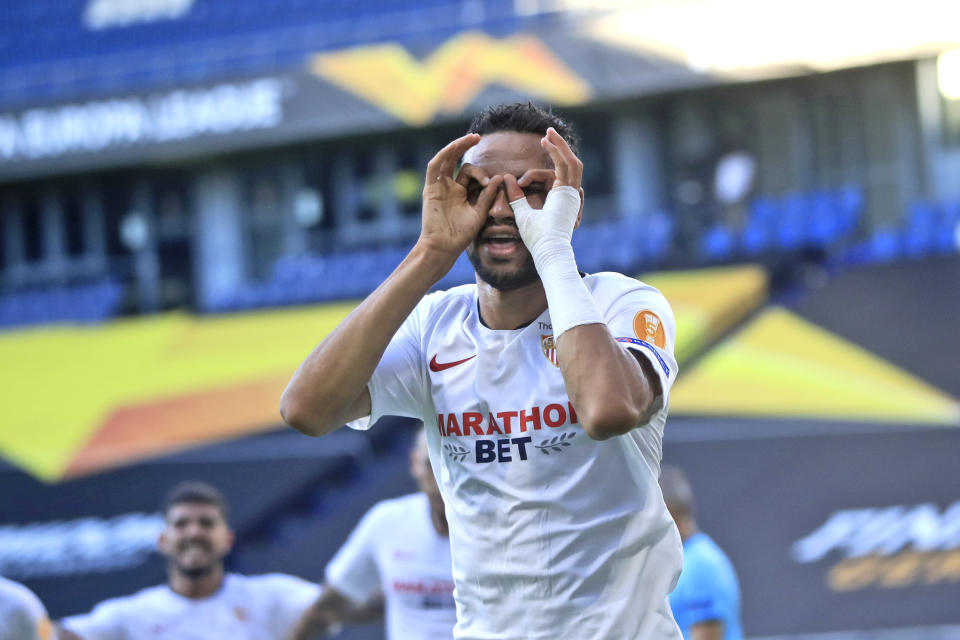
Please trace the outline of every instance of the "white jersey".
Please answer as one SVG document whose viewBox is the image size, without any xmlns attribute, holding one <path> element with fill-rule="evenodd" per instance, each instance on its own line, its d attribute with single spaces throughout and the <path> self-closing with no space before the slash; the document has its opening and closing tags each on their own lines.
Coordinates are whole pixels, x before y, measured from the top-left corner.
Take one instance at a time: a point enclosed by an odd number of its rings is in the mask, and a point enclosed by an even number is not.
<svg viewBox="0 0 960 640">
<path fill-rule="evenodd" d="M 682 545 L 658 486 L 661 446 L 670 388 L 678 370 L 673 354 L 675 323 L 669 305 L 658 290 L 620 274 L 600 273 L 583 279 L 615 340 L 648 359 L 664 390 L 651 421 L 622 436 L 595 442 L 584 433 L 568 397 L 557 359 L 548 310 L 523 329 L 493 331 L 480 323 L 476 285 L 467 285 L 424 297 L 392 340 L 368 386 L 372 402 L 372 416 L 351 425 L 359 429 L 385 415 L 412 416 L 424 420 L 432 466 L 445 501 L 450 530 L 458 621 L 454 637 L 462 639 L 499 639 L 655 640 L 681 638 L 666 601 L 681 569 Z"/>
<path fill-rule="evenodd" d="M 355 602 L 362 602 L 379 590 L 384 594 L 386 614 L 386 636 L 388 640 L 451 640 L 456 619 L 449 539 L 437 533 L 431 521 L 429 501 L 423 492 L 377 503 L 365 516 L 327 567 L 326 579 L 329 584 Z"/>
<path fill-rule="evenodd" d="M 269 574 L 257 576 L 226 574 L 221 588 L 208 598 L 192 599 L 177 594 L 165 585 L 148 588 L 129 596 L 107 600 L 97 606 L 88 614 L 64 618 L 62 625 L 87 640 L 281 640 L 290 634 L 302 615 L 321 593 L 319 585 L 286 574 Z"/>
<path fill-rule="evenodd" d="M 52 627 L 46 609 L 34 593 L 24 586 L 16 582 L 0 577 L 0 640 L 50 640 L 54 638 Z"/>
</svg>

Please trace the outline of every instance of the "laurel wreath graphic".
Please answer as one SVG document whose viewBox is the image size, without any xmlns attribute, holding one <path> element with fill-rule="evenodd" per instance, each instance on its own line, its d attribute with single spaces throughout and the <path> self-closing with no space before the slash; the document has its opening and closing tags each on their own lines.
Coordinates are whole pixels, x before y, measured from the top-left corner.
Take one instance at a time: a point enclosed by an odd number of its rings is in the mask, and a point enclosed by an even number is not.
<svg viewBox="0 0 960 640">
<path fill-rule="evenodd" d="M 558 453 L 563 451 L 563 447 L 569 447 L 571 443 L 569 441 L 577 434 L 574 432 L 568 432 L 534 445 L 539 450 L 545 455 L 549 455 L 551 451 Z"/>
<path fill-rule="evenodd" d="M 459 462 L 463 462 L 469 452 L 469 449 L 450 443 L 444 443 L 443 448 L 448 452 L 449 456 Z"/>
</svg>

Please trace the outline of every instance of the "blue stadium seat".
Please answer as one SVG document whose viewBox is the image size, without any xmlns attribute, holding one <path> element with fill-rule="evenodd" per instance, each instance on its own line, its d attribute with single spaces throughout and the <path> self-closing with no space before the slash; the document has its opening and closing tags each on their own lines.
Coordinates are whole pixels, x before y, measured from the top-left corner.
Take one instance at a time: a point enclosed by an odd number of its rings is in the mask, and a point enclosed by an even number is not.
<svg viewBox="0 0 960 640">
<path fill-rule="evenodd" d="M 929 228 L 933 226 L 941 216 L 936 206 L 927 202 L 917 202 L 910 206 L 908 221 L 908 225 Z"/>
<path fill-rule="evenodd" d="M 934 227 L 921 227 L 916 225 L 912 225 L 904 231 L 902 239 L 903 256 L 914 258 L 921 257 L 928 255 L 935 250 L 935 231 Z"/>
<path fill-rule="evenodd" d="M 706 231 L 702 237 L 700 243 L 700 251 L 703 256 L 711 260 L 724 260 L 729 258 L 732 254 L 734 247 L 734 242 L 733 235 L 729 228 L 721 224 L 717 224 Z"/>
<path fill-rule="evenodd" d="M 822 247 L 828 246 L 841 235 L 841 215 L 834 196 L 830 191 L 818 190 L 811 195 L 809 211 L 805 221 L 806 225 L 806 237 L 813 246 Z"/>
<path fill-rule="evenodd" d="M 937 227 L 934 234 L 933 243 L 934 250 L 938 253 L 945 254 L 950 254 L 960 252 L 960 223 L 943 223 Z"/>
<path fill-rule="evenodd" d="M 611 269 L 617 272 L 624 273 L 630 273 L 639 265 L 640 261 L 641 255 L 636 246 L 631 242 L 628 234 L 625 233 L 620 235 L 617 241 L 610 245 L 607 249 L 608 256 Z"/>
<path fill-rule="evenodd" d="M 771 240 L 771 234 L 768 226 L 764 221 L 748 218 L 746 223 L 742 232 L 741 244 L 746 255 L 751 256 L 757 255 L 764 252 L 769 248 Z"/>
<path fill-rule="evenodd" d="M 875 229 L 868 243 L 868 256 L 872 261 L 887 262 L 894 260 L 901 255 L 901 244 L 899 235 L 894 229 L 887 227 L 883 227 Z"/>
<path fill-rule="evenodd" d="M 645 222 L 643 236 L 645 243 L 643 254 L 650 260 L 655 262 L 664 258 L 670 251 L 672 244 L 675 225 L 673 217 L 667 212 L 658 211 L 651 214 Z"/>
<path fill-rule="evenodd" d="M 764 197 L 758 197 L 751 202 L 748 208 L 748 218 L 756 223 L 765 224 L 763 223 L 771 224 L 780 217 L 781 208 L 778 202 L 772 198 Z"/>
<path fill-rule="evenodd" d="M 860 187 L 853 185 L 846 185 L 838 192 L 838 202 L 841 219 L 841 229 L 842 233 L 847 234 L 851 233 L 856 227 L 859 222 L 865 207 L 865 202 L 863 192 Z"/>
</svg>

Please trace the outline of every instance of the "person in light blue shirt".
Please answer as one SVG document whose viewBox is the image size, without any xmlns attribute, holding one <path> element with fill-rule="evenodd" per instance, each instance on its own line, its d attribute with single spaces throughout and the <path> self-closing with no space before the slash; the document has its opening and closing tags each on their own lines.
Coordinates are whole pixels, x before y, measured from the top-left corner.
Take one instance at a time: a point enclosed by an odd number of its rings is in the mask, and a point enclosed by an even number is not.
<svg viewBox="0 0 960 640">
<path fill-rule="evenodd" d="M 685 640 L 742 640 L 743 636 L 740 614 L 740 588 L 734 568 L 728 557 L 708 535 L 699 530 L 693 512 L 693 493 L 689 482 L 681 468 L 664 464 L 661 470 L 660 483 L 666 505 L 677 525 L 683 544 L 683 568 L 676 587 L 669 597 L 670 606 Z"/>
</svg>

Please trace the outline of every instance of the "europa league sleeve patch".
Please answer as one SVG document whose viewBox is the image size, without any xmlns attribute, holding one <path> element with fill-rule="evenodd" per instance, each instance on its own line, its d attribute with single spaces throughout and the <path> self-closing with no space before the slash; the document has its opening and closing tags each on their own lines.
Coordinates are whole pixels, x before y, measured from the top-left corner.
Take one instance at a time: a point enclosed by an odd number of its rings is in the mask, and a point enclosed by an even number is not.
<svg viewBox="0 0 960 640">
<path fill-rule="evenodd" d="M 659 317 L 653 312 L 649 310 L 641 310 L 634 316 L 633 323 L 634 331 L 637 337 L 662 349 L 666 347 L 666 339 L 663 324 Z"/>
</svg>

